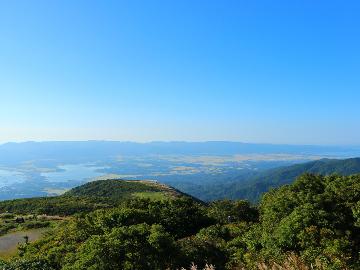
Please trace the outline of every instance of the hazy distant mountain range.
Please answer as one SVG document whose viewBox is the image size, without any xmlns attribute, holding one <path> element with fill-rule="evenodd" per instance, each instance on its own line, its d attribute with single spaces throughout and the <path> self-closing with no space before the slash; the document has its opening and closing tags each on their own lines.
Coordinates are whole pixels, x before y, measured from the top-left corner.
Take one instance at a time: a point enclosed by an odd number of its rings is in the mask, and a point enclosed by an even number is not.
<svg viewBox="0 0 360 270">
<path fill-rule="evenodd" d="M 111 141 L 52 141 L 48 142 L 35 142 L 13 143 L 7 143 L 0 145 L 0 163 L 5 164 L 9 163 L 20 162 L 36 159 L 60 159 L 69 161 L 98 160 L 99 158 L 110 157 L 116 155 L 214 155 L 258 154 L 280 153 L 285 154 L 320 155 L 339 156 L 343 156 L 360 155 L 360 146 L 324 146 L 302 145 L 259 144 L 236 142 L 219 141 L 199 142 L 154 142 L 144 143 Z"/>
<path fill-rule="evenodd" d="M 353 146 L 322 146 L 300 145 L 255 144 L 236 142 L 217 141 L 203 142 L 154 142 L 144 143 L 109 141 L 54 141 L 52 142 L 39 142 L 7 143 L 0 145 L 0 200 L 27 197 L 57 195 L 62 193 L 69 189 L 95 179 L 107 177 L 133 180 L 138 179 L 154 179 L 205 200 L 210 200 L 227 197 L 232 198 L 248 198 L 254 200 L 270 186 L 286 183 L 305 169 L 290 169 L 293 173 L 279 173 L 276 168 L 327 158 L 347 158 L 360 156 L 360 147 Z M 331 168 L 336 165 L 328 161 L 321 161 L 329 163 Z M 329 169 L 321 171 L 333 172 Z M 267 171 L 272 168 L 276 171 Z"/>
</svg>

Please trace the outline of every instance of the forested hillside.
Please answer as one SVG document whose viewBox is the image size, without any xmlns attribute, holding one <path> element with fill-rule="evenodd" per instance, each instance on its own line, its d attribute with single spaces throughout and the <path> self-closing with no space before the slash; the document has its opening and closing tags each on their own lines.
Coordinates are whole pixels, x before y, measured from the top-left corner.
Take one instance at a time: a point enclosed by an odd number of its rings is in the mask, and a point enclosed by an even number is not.
<svg viewBox="0 0 360 270">
<path fill-rule="evenodd" d="M 306 173 L 310 173 L 326 175 L 336 174 L 343 175 L 348 175 L 360 173 L 360 158 L 353 158 L 342 160 L 332 159 L 325 159 L 283 167 L 263 171 L 256 174 L 245 179 L 243 177 L 240 179 L 234 178 L 225 182 L 202 187 L 200 198 L 206 201 L 210 201 L 216 199 L 226 198 L 235 199 L 246 199 L 254 202 L 258 202 L 262 194 L 273 188 L 279 187 L 283 185 L 292 183 L 299 175 Z"/>
<path fill-rule="evenodd" d="M 360 235 L 360 175 L 346 176 L 326 176 L 306 174 L 297 179 L 293 184 L 284 186 L 266 193 L 256 208 L 245 201 L 217 201 L 207 205 L 201 204 L 188 197 L 182 197 L 169 200 L 156 200 L 137 198 L 123 201 L 113 208 L 96 210 L 90 213 L 77 215 L 65 221 L 51 234 L 39 241 L 21 246 L 19 256 L 8 263 L 3 262 L 3 269 L 15 270 L 39 270 L 78 270 L 119 269 L 156 270 L 188 268 L 193 262 L 200 270 L 207 264 L 212 265 L 219 269 L 266 269 L 275 263 L 286 265 L 287 269 L 359 269 Z"/>
</svg>

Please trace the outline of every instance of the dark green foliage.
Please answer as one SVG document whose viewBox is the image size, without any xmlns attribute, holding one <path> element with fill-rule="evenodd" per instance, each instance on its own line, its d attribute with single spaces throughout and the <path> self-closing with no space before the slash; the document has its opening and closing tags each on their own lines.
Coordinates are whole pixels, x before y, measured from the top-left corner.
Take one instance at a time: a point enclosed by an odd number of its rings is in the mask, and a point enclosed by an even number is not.
<svg viewBox="0 0 360 270">
<path fill-rule="evenodd" d="M 198 230 L 211 224 L 212 220 L 206 216 L 204 209 L 192 200 L 190 199 L 181 199 L 165 202 L 153 203 L 149 205 L 149 212 L 154 216 L 156 221 L 163 226 L 173 235 L 177 238 L 183 237 L 195 234 Z"/>
<path fill-rule="evenodd" d="M 206 263 L 215 265 L 216 263 L 217 269 L 221 270 L 225 269 L 227 257 L 226 251 L 223 246 L 218 243 L 212 239 L 208 239 L 197 236 L 186 238 L 178 241 L 181 251 L 182 256 L 179 260 L 183 262 L 183 265 L 188 266 L 192 262 L 196 265 L 202 270 Z"/>
<path fill-rule="evenodd" d="M 23 259 L 19 260 L 14 260 L 14 261 L 10 263 L 4 262 L 0 262 L 0 269 L 5 270 L 56 270 L 50 266 L 46 261 L 37 259 L 31 259 L 29 260 Z"/>
<path fill-rule="evenodd" d="M 82 270 L 115 269 L 165 269 L 172 264 L 175 243 L 170 234 L 166 232 L 162 226 L 158 225 L 148 225 L 144 223 L 125 227 L 113 228 L 109 234 L 99 235 L 92 236 L 84 242 L 76 254 L 69 263 L 64 266 L 64 269 Z"/>
<path fill-rule="evenodd" d="M 211 224 L 211 220 L 207 217 L 205 208 L 192 200 L 187 198 L 181 199 L 164 201 L 136 200 L 133 204 L 141 205 L 141 208 L 130 208 L 124 205 L 110 210 L 100 210 L 84 215 L 63 223 L 59 228 L 56 234 L 50 236 L 36 243 L 24 247 L 23 257 L 27 259 L 41 258 L 45 260 L 56 269 L 162 269 L 177 265 L 181 257 L 181 248 L 176 241 L 183 237 L 188 237 L 196 233 L 202 228 Z M 191 260 L 186 263 L 190 264 Z"/>
<path fill-rule="evenodd" d="M 82 212 L 84 213 L 94 211 L 95 209 L 112 207 L 116 204 L 110 200 L 109 201 L 104 198 L 81 197 L 65 196 L 59 196 L 55 197 L 47 197 L 24 199 L 20 199 L 5 201 L 0 201 L 0 212 L 10 212 L 20 214 L 39 214 L 56 215 L 60 215 L 64 216 Z"/>
<path fill-rule="evenodd" d="M 248 201 L 241 200 L 239 201 L 221 200 L 223 201 L 216 201 L 210 204 L 208 212 L 209 212 L 209 216 L 215 219 L 222 224 L 238 222 L 243 221 L 249 222 L 253 221 L 253 222 L 258 220 L 258 212 L 256 208 L 252 207 Z"/>
<path fill-rule="evenodd" d="M 290 186 L 286 186 L 266 194 L 260 204 L 261 228 L 259 245 L 261 248 L 257 251 L 263 253 L 266 258 L 275 258 L 292 250 L 301 255 L 307 262 L 322 261 L 330 269 L 340 269 L 348 265 L 355 265 L 359 259 L 360 245 L 360 231 L 357 225 L 357 218 L 353 211 L 356 207 L 360 199 L 360 176 L 330 176 L 326 177 L 307 174 L 302 176 Z"/>
<path fill-rule="evenodd" d="M 22 228 L 26 230 L 31 229 L 42 228 L 50 226 L 50 222 L 48 221 L 29 221 L 31 222 L 26 222 L 26 223 L 22 225 Z"/>
<path fill-rule="evenodd" d="M 35 243 L 25 245 L 21 247 L 20 260 L 16 260 L 2 269 L 38 269 L 31 266 L 38 264 L 40 269 L 63 270 L 102 269 L 106 270 L 129 269 L 146 270 L 155 269 L 177 269 L 188 266 L 193 262 L 201 268 L 207 263 L 215 265 L 217 269 L 257 269 L 258 262 L 277 262 L 281 264 L 290 254 L 316 269 L 360 269 L 360 175 L 346 176 L 326 176 L 306 174 L 297 179 L 294 183 L 271 191 L 265 194 L 257 208 L 244 201 L 218 201 L 206 206 L 188 198 L 160 201 L 145 199 L 134 199 L 122 202 L 117 207 L 110 209 L 103 209 L 75 216 L 71 219 L 63 222 L 52 234 Z M 18 264 L 28 265 L 28 268 L 14 267 Z"/>
</svg>

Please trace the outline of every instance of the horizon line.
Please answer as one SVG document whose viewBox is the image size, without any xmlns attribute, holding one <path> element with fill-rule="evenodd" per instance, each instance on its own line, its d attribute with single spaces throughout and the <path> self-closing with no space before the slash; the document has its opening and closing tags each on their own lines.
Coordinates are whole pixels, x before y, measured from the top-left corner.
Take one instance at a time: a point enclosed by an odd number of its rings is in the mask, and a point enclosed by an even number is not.
<svg viewBox="0 0 360 270">
<path fill-rule="evenodd" d="M 77 143 L 86 142 L 104 142 L 127 143 L 141 144 L 162 143 L 190 143 L 188 144 L 195 143 L 232 143 L 250 145 L 265 145 L 270 146 L 268 145 L 279 146 L 292 146 L 315 147 L 352 147 L 356 148 L 360 147 L 360 145 L 352 144 L 315 144 L 301 143 L 297 144 L 287 143 L 282 143 L 260 142 L 236 141 L 232 140 L 159 140 L 139 141 L 123 140 L 101 139 L 90 139 L 88 140 L 30 140 L 8 141 L 0 141 L 0 146 L 8 144 L 14 144 L 37 143 L 49 143 L 53 142 L 62 143 L 69 143 L 73 142 L 74 143 L 79 142 Z"/>
</svg>

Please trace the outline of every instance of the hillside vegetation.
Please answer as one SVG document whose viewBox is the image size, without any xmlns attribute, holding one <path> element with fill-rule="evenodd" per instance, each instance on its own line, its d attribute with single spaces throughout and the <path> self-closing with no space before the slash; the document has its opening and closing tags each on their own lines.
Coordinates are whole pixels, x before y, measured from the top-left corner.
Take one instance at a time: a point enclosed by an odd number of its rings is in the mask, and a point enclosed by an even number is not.
<svg viewBox="0 0 360 270">
<path fill-rule="evenodd" d="M 323 159 L 315 161 L 267 170 L 248 177 L 247 179 L 233 179 L 233 180 L 205 187 L 202 189 L 200 198 L 206 201 L 222 198 L 239 199 L 245 199 L 254 202 L 258 202 L 262 194 L 268 191 L 272 188 L 280 187 L 280 186 L 294 182 L 296 178 L 305 173 L 311 173 L 325 175 L 337 174 L 342 175 L 350 175 L 360 173 L 360 158 L 352 158 L 343 160 L 331 159 Z"/>
<path fill-rule="evenodd" d="M 132 198 L 139 197 L 157 199 L 166 199 L 182 197 L 187 195 L 172 188 L 153 181 L 136 181 L 114 180 L 99 180 L 84 184 L 71 190 L 60 196 L 10 200 L 0 202 L 0 213 L 7 212 L 21 214 L 36 214 L 59 215 L 65 216 L 77 213 L 87 213 L 97 209 L 110 208 L 117 206 L 121 202 Z"/>
<path fill-rule="evenodd" d="M 294 183 L 271 191 L 265 194 L 256 208 L 246 201 L 217 201 L 207 205 L 201 204 L 188 197 L 183 196 L 169 200 L 155 200 L 134 198 L 122 202 L 117 206 L 110 209 L 102 209 L 79 215 L 65 221 L 51 234 L 39 241 L 21 246 L 19 256 L 8 263 L 3 262 L 3 269 L 12 270 L 77 270 L 122 269 L 153 270 L 176 269 L 189 266 L 193 263 L 202 269 L 207 265 L 214 265 L 218 270 L 233 269 L 270 269 L 270 265 L 295 264 L 290 268 L 272 268 L 277 269 L 360 269 L 360 175 L 346 176 L 326 176 L 306 174 L 297 179 Z M 85 188 L 81 193 L 91 189 Z M 76 190 L 69 193 L 80 192 Z"/>
<path fill-rule="evenodd" d="M 64 196 L 91 197 L 102 198 L 106 197 L 116 201 L 117 200 L 122 200 L 126 198 L 131 198 L 134 194 L 145 193 L 160 193 L 166 197 L 178 197 L 184 195 L 178 191 L 170 187 L 151 180 L 147 181 L 139 181 L 133 180 L 129 181 L 123 180 L 99 180 L 97 181 L 93 181 L 72 189 L 64 194 Z"/>
</svg>

